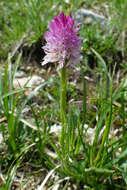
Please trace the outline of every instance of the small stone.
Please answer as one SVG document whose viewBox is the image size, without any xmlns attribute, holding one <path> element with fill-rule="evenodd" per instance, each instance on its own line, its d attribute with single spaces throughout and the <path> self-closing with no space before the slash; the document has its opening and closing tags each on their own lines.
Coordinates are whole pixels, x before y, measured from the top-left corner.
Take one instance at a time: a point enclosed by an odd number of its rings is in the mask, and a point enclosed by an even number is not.
<svg viewBox="0 0 127 190">
<path fill-rule="evenodd" d="M 17 73 L 16 71 L 15 77 L 17 78 L 21 78 L 26 76 L 26 73 L 22 71 L 18 71 Z"/>
<path fill-rule="evenodd" d="M 14 79 L 14 83 L 13 84 L 15 89 L 20 88 L 20 87 L 23 88 L 24 86 L 29 87 L 36 87 L 45 81 L 44 79 L 36 75 L 35 75 L 31 77 L 16 78 Z"/>
<path fill-rule="evenodd" d="M 29 87 L 36 86 L 37 86 L 45 81 L 44 79 L 36 75 L 35 75 L 33 76 L 32 76 L 28 84 Z"/>
<path fill-rule="evenodd" d="M 0 145 L 3 141 L 3 137 L 1 133 L 0 134 Z"/>
<path fill-rule="evenodd" d="M 51 126 L 50 133 L 54 133 L 55 135 L 59 135 L 61 131 L 62 127 L 63 126 L 55 124 Z"/>
<path fill-rule="evenodd" d="M 80 9 L 76 12 L 75 17 L 77 20 L 78 21 L 82 22 L 84 24 L 92 24 L 94 21 L 99 22 L 100 22 L 101 25 L 104 26 L 105 22 L 107 19 L 103 16 L 93 12 L 94 11 L 84 9 Z"/>
</svg>

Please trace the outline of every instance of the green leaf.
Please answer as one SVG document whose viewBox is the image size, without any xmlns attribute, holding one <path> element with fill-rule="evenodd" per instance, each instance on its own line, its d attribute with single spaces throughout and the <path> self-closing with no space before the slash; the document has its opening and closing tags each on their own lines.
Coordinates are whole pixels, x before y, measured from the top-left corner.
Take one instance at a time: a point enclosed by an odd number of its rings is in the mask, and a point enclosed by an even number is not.
<svg viewBox="0 0 127 190">
<path fill-rule="evenodd" d="M 92 174 L 93 173 L 100 174 L 109 175 L 107 174 L 112 174 L 115 172 L 112 170 L 107 169 L 103 168 L 100 168 L 92 167 L 87 169 L 86 167 L 85 172 L 88 174 Z"/>
</svg>

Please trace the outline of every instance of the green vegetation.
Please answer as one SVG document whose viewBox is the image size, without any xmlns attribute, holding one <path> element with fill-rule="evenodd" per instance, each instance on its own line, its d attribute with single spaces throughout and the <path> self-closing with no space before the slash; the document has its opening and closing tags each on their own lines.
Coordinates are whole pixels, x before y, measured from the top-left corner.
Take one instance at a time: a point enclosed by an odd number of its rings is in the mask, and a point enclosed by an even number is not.
<svg viewBox="0 0 127 190">
<path fill-rule="evenodd" d="M 127 60 L 126 56 L 127 44 L 127 24 L 126 20 L 127 16 L 127 0 L 121 0 L 104 1 L 97 0 L 78 0 L 63 1 L 59 0 L 24 0 L 20 1 L 12 0 L 0 0 L 0 100 L 0 134 L 2 139 L 0 146 L 0 190 L 10 190 L 14 188 L 14 182 L 19 173 L 23 173 L 23 179 L 15 189 L 20 189 L 25 190 L 24 186 L 31 180 L 31 176 L 40 178 L 40 182 L 36 184 L 42 188 L 51 189 L 58 185 L 57 189 L 75 189 L 73 188 L 88 190 L 127 190 L 127 78 L 126 74 L 127 70 Z M 36 59 L 38 50 L 37 43 L 44 44 L 44 34 L 48 27 L 49 22 L 62 11 L 66 13 L 72 12 L 72 16 L 76 18 L 76 11 L 81 8 L 90 10 L 105 17 L 104 25 L 97 20 L 90 21 L 84 18 L 79 33 L 84 39 L 82 49 L 82 57 L 81 64 L 75 69 L 71 68 L 67 68 L 67 88 L 66 92 L 67 96 L 66 122 L 66 129 L 60 134 L 61 126 L 60 119 L 61 115 L 59 106 L 60 94 L 60 80 L 54 64 L 42 67 Z M 25 72 L 32 77 L 34 71 L 31 64 L 35 62 L 38 70 L 44 70 L 43 77 L 46 80 L 39 85 L 30 87 L 27 85 L 30 79 L 22 86 L 15 88 L 14 81 L 17 80 L 16 74 L 24 64 L 27 69 L 26 64 L 30 65 L 31 69 Z M 26 173 L 25 167 L 31 171 Z M 43 58 L 43 49 L 42 54 L 39 56 Z M 56 178 L 52 177 L 55 172 Z M 56 124 L 56 129 L 52 130 Z M 33 188 L 37 189 L 37 186 Z"/>
</svg>

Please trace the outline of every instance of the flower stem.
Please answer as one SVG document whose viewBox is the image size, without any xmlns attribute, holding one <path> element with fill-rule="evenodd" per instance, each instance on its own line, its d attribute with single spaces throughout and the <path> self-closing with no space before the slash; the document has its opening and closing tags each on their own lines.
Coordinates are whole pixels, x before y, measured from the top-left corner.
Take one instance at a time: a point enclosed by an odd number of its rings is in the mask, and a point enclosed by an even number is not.
<svg viewBox="0 0 127 190">
<path fill-rule="evenodd" d="M 61 145 L 64 149 L 64 141 L 66 130 L 66 90 L 67 82 L 66 71 L 66 67 L 63 67 L 60 72 L 60 117 L 62 125 L 62 129 L 60 141 L 61 141 Z"/>
</svg>

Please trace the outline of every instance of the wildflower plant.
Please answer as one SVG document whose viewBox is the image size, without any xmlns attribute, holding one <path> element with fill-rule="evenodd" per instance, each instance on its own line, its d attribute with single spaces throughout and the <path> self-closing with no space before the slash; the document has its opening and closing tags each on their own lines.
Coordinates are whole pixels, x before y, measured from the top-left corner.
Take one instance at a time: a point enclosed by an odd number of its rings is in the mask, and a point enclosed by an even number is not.
<svg viewBox="0 0 127 190">
<path fill-rule="evenodd" d="M 82 38 L 77 35 L 78 30 L 79 32 L 79 27 L 80 23 L 77 24 L 76 25 L 73 18 L 72 17 L 70 13 L 69 16 L 64 15 L 64 13 L 61 13 L 59 17 L 55 17 L 53 21 L 52 20 L 49 26 L 49 30 L 45 35 L 46 44 L 43 48 L 46 54 L 46 55 L 42 64 L 43 65 L 47 64 L 49 62 L 58 62 L 59 64 L 57 68 L 59 70 L 66 66 L 67 65 L 74 65 L 79 63 L 80 62 L 81 40 Z"/>
<path fill-rule="evenodd" d="M 44 65 L 50 62 L 57 62 L 58 64 L 57 70 L 60 71 L 60 90 L 61 88 L 60 95 L 60 113 L 62 125 L 62 137 L 64 136 L 66 129 L 66 91 L 67 81 L 66 72 L 66 68 L 68 65 L 73 66 L 80 63 L 81 43 L 82 38 L 78 36 L 79 27 L 80 23 L 76 24 L 70 13 L 67 17 L 63 12 L 62 12 L 59 17 L 55 17 L 53 21 L 49 24 L 49 31 L 46 32 L 45 36 L 46 44 L 43 48 L 46 54 L 42 63 L 42 65 Z M 63 142 L 62 138 L 61 141 Z"/>
</svg>

